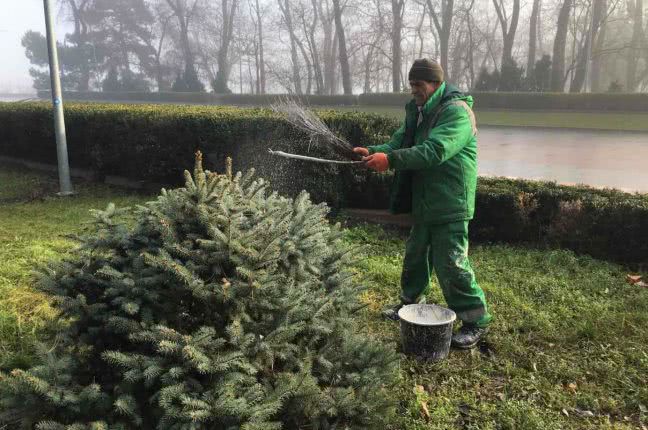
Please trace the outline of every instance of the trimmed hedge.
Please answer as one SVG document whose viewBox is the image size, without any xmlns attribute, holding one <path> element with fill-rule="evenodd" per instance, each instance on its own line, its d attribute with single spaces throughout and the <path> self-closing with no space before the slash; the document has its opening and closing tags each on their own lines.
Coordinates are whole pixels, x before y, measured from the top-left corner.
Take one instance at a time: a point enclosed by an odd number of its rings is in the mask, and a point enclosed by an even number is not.
<svg viewBox="0 0 648 430">
<path fill-rule="evenodd" d="M 304 189 L 310 190 L 315 201 L 327 201 L 335 207 L 344 206 L 354 195 L 349 190 L 357 190 L 367 179 L 369 172 L 350 166 L 325 165 L 285 159 L 268 154 L 268 148 L 330 158 L 341 158 L 327 145 L 311 144 L 309 137 L 295 130 L 276 114 L 268 109 L 250 109 L 206 106 L 138 105 L 66 103 L 65 115 L 70 167 L 93 170 L 100 181 L 107 176 L 120 176 L 133 181 L 144 180 L 150 182 L 175 185 L 181 183 L 183 169 L 192 165 L 195 151 L 199 149 L 206 155 L 206 168 L 223 171 L 226 156 L 233 156 L 236 170 L 245 170 L 254 166 L 260 175 L 271 180 L 275 187 L 292 196 Z M 0 103 L 0 155 L 15 157 L 43 163 L 55 164 L 56 156 L 52 112 L 48 103 L 33 102 L 17 104 Z M 351 142 L 366 145 L 384 142 L 397 125 L 397 121 L 373 114 L 321 111 L 320 115 L 331 128 Z"/>
<path fill-rule="evenodd" d="M 475 109 L 533 110 L 552 111 L 613 112 L 648 112 L 648 93 L 591 93 L 581 94 L 559 93 L 537 93 L 471 92 L 475 100 Z M 99 101 L 128 101 L 221 104 L 266 106 L 287 95 L 270 94 L 264 95 L 238 94 L 188 93 L 167 92 L 163 93 L 145 92 L 111 93 L 97 92 L 64 92 L 64 100 Z M 374 93 L 355 95 L 315 95 L 289 96 L 305 104 L 315 106 L 404 106 L 411 98 L 410 93 Z M 39 91 L 39 97 L 49 99 L 49 91 Z"/>
<path fill-rule="evenodd" d="M 240 105 L 267 106 L 284 98 L 289 98 L 311 106 L 358 105 L 358 97 L 353 95 L 307 95 L 265 94 L 261 95 L 247 94 L 225 94 L 178 92 L 90 92 L 66 91 L 63 95 L 64 100 L 85 101 L 122 101 L 192 103 L 223 105 Z M 38 97 L 44 99 L 51 99 L 50 90 L 42 90 L 38 92 Z"/>
<path fill-rule="evenodd" d="M 81 104 L 69 103 L 66 107 L 66 123 L 71 167 L 94 169 L 99 179 L 108 175 L 119 175 L 130 179 L 175 185 L 182 180 L 182 169 L 192 165 L 194 152 L 199 149 L 205 154 L 207 168 L 223 171 L 225 156 L 233 156 L 237 171 L 253 167 L 284 194 L 294 195 L 303 189 L 309 191 L 314 201 L 326 201 L 334 207 L 386 208 L 391 176 L 387 174 L 377 175 L 355 167 L 316 164 L 274 157 L 267 153 L 268 148 L 301 153 L 307 153 L 309 140 L 269 110 L 198 106 L 122 105 Z M 552 183 L 503 179 L 479 178 L 476 217 L 471 226 L 471 237 L 480 241 L 557 245 L 597 257 L 634 265 L 648 265 L 648 195 L 623 193 L 619 191 L 557 185 Z M 0 155 L 53 164 L 56 159 L 52 113 L 48 103 L 0 104 Z M 320 115 L 331 128 L 354 143 L 365 145 L 384 142 L 398 125 L 397 120 L 372 114 L 319 111 Z M 329 157 L 340 156 L 327 147 L 312 145 L 309 155 Z"/>
<path fill-rule="evenodd" d="M 518 243 L 532 243 L 550 246 L 559 246 L 595 257 L 648 268 L 648 194 L 632 194 L 610 189 L 598 189 L 582 186 L 562 186 L 552 182 L 524 181 L 499 178 L 483 178 L 479 178 L 475 218 L 471 225 L 471 236 L 479 241 Z"/>
</svg>

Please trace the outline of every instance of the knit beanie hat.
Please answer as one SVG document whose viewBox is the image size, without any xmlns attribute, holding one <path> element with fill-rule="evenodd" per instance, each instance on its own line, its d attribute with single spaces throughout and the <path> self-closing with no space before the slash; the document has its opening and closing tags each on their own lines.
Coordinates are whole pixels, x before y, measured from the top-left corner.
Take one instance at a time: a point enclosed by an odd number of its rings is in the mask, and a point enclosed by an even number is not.
<svg viewBox="0 0 648 430">
<path fill-rule="evenodd" d="M 416 59 L 414 62 L 409 72 L 408 80 L 422 80 L 430 82 L 443 82 L 444 78 L 444 71 L 438 63 L 428 59 Z"/>
</svg>

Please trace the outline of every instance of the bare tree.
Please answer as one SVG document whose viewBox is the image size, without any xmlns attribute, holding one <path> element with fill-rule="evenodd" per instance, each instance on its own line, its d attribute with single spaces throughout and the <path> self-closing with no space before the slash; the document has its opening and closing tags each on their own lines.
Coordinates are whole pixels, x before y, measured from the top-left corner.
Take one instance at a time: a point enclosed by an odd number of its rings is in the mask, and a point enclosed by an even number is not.
<svg viewBox="0 0 648 430">
<path fill-rule="evenodd" d="M 512 51 L 514 42 L 519 19 L 520 5 L 520 0 L 513 0 L 513 9 L 510 19 L 505 7 L 504 0 L 492 0 L 494 5 L 501 28 L 503 38 L 502 67 L 506 64 L 512 64 L 513 62 Z"/>
<path fill-rule="evenodd" d="M 329 94 L 333 94 L 335 90 L 335 75 L 337 62 L 336 58 L 337 54 L 337 33 L 334 29 L 335 15 L 328 1 L 329 0 L 318 0 L 317 6 L 322 23 L 322 27 L 324 36 L 323 51 L 323 56 L 324 93 Z"/>
<path fill-rule="evenodd" d="M 449 74 L 448 60 L 449 54 L 449 42 L 452 29 L 452 25 L 454 13 L 454 0 L 440 0 L 440 11 L 437 13 L 431 0 L 426 0 L 429 12 L 432 19 L 438 35 L 440 47 L 440 53 L 441 65 L 444 71 Z"/>
<path fill-rule="evenodd" d="M 159 9 L 155 11 L 155 20 L 152 27 L 153 27 L 152 33 L 156 34 L 155 39 L 148 39 L 148 46 L 154 53 L 153 57 L 152 72 L 159 91 L 165 91 L 170 88 L 170 84 L 165 77 L 168 73 L 168 67 L 163 65 L 162 58 L 164 44 L 169 26 L 169 23 L 173 16 Z"/>
<path fill-rule="evenodd" d="M 343 90 L 345 95 L 352 95 L 352 87 L 346 41 L 345 33 L 342 21 L 342 10 L 339 0 L 333 0 L 335 23 L 336 30 L 339 46 L 339 57 L 342 77 L 343 85 Z"/>
<path fill-rule="evenodd" d="M 591 70 L 591 92 L 601 92 L 601 75 L 602 55 L 601 53 L 604 47 L 605 43 L 607 24 L 607 14 L 599 24 L 599 32 L 593 47 Z M 604 11 L 608 9 L 607 0 L 601 0 L 600 3 Z"/>
<path fill-rule="evenodd" d="M 460 27 L 463 29 L 462 34 L 461 48 L 457 50 L 459 56 L 464 64 L 460 73 L 456 74 L 453 78 L 457 83 L 464 77 L 468 88 L 472 88 L 475 81 L 475 53 L 477 42 L 474 36 L 474 23 L 472 11 L 476 0 L 471 0 L 470 3 L 460 8 L 459 13 L 459 17 L 463 25 Z"/>
<path fill-rule="evenodd" d="M 72 36 L 74 43 L 78 46 L 85 46 L 88 42 L 88 32 L 89 28 L 86 19 L 86 15 L 91 5 L 90 0 L 68 0 L 65 2 L 69 5 L 74 25 L 74 32 Z M 90 68 L 88 64 L 84 64 L 80 67 L 81 73 L 78 88 L 79 91 L 89 91 L 90 73 Z"/>
<path fill-rule="evenodd" d="M 557 92 L 562 92 L 564 89 L 565 67 L 565 49 L 567 42 L 567 35 L 570 15 L 573 3 L 573 0 L 563 0 L 558 17 L 556 35 L 554 41 L 552 66 L 551 79 L 551 90 Z"/>
<path fill-rule="evenodd" d="M 218 68 L 213 88 L 216 93 L 225 93 L 230 92 L 228 85 L 230 71 L 229 56 L 229 48 L 233 38 L 234 23 L 238 0 L 231 0 L 231 5 L 229 0 L 221 0 L 222 21 L 220 45 L 217 58 Z"/>
<path fill-rule="evenodd" d="M 302 21 L 303 29 L 305 34 L 313 65 L 313 71 L 315 76 L 316 90 L 316 94 L 324 94 L 325 89 L 323 71 L 319 49 L 316 39 L 316 32 L 320 19 L 319 8 L 316 0 L 311 0 L 312 14 L 313 14 L 311 22 L 307 24 L 304 13 Z"/>
<path fill-rule="evenodd" d="M 405 0 L 391 0 L 392 12 L 392 28 L 391 35 L 392 57 L 392 92 L 400 92 L 401 86 L 402 47 L 401 45 L 403 21 L 403 16 L 405 9 Z"/>
<path fill-rule="evenodd" d="M 587 73 L 589 69 L 589 62 L 592 56 L 592 47 L 598 35 L 600 25 L 605 15 L 605 0 L 593 0 L 590 13 L 586 14 L 588 24 L 585 28 L 585 34 L 580 44 L 581 45 L 576 60 L 576 64 L 572 81 L 570 87 L 570 92 L 575 93 L 581 92 L 584 86 L 586 78 L 588 78 Z"/>
<path fill-rule="evenodd" d="M 627 0 L 628 16 L 632 19 L 633 25 L 632 38 L 627 52 L 626 87 L 629 93 L 636 91 L 638 83 L 637 75 L 638 61 L 642 49 L 646 44 L 643 26 L 643 0 Z"/>
<path fill-rule="evenodd" d="M 194 16 L 198 4 L 198 0 L 193 0 L 191 6 L 189 6 L 187 0 L 165 0 L 173 12 L 178 21 L 180 33 L 180 45 L 185 61 L 185 67 L 188 69 L 194 69 L 194 59 L 189 40 L 189 30 L 191 21 Z"/>
<path fill-rule="evenodd" d="M 539 19 L 539 13 L 541 4 L 541 0 L 533 0 L 532 13 L 530 18 L 529 35 L 529 45 L 527 59 L 527 66 L 526 70 L 527 78 L 533 79 L 536 58 L 537 36 L 538 25 Z"/>
<path fill-rule="evenodd" d="M 302 94 L 300 70 L 297 48 L 297 44 L 295 30 L 293 26 L 291 9 L 290 8 L 290 0 L 277 0 L 281 11 L 289 34 L 290 44 L 290 50 L 292 65 L 292 74 L 294 90 L 296 94 Z"/>
<path fill-rule="evenodd" d="M 254 12 L 252 19 L 255 25 L 255 39 L 256 37 L 255 50 L 256 76 L 256 92 L 263 95 L 266 91 L 266 78 L 264 52 L 264 39 L 263 26 L 262 11 L 258 0 L 254 0 L 254 3 L 250 3 L 250 9 Z"/>
</svg>

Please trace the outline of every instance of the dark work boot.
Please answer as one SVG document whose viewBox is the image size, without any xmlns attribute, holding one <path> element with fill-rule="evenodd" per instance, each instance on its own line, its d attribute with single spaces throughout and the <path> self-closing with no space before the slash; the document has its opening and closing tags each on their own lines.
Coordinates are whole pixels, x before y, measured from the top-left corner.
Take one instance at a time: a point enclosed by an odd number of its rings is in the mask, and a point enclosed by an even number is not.
<svg viewBox="0 0 648 430">
<path fill-rule="evenodd" d="M 488 328 L 482 328 L 474 326 L 468 325 L 463 325 L 457 333 L 453 334 L 452 339 L 452 346 L 459 349 L 470 349 L 476 346 L 485 336 L 488 332 Z"/>
<path fill-rule="evenodd" d="M 402 303 L 387 305 L 389 306 L 385 307 L 381 313 L 384 318 L 394 321 L 399 321 L 398 311 L 404 306 L 412 303 L 406 303 L 400 302 Z M 426 302 L 425 296 L 416 303 L 421 304 L 425 304 Z"/>
</svg>

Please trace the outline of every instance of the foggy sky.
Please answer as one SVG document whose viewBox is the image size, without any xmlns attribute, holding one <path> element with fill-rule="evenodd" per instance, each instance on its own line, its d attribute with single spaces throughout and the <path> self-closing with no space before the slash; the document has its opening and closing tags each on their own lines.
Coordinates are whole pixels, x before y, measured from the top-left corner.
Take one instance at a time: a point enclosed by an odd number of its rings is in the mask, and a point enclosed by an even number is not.
<svg viewBox="0 0 648 430">
<path fill-rule="evenodd" d="M 24 49 L 21 44 L 21 38 L 28 29 L 45 33 L 44 9 L 42 0 L 0 0 L 3 10 L 0 14 L 0 52 L 2 56 L 2 61 L 0 65 L 0 93 L 19 90 L 23 92 L 34 92 L 32 85 L 32 79 L 29 74 L 30 63 L 26 57 Z M 62 38 L 65 33 L 65 24 L 58 17 L 57 22 L 57 37 Z M 58 7 L 55 6 L 55 16 L 58 16 Z M 52 4 L 56 4 L 56 0 L 52 0 Z"/>
</svg>

